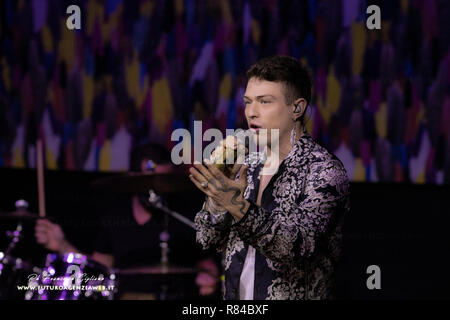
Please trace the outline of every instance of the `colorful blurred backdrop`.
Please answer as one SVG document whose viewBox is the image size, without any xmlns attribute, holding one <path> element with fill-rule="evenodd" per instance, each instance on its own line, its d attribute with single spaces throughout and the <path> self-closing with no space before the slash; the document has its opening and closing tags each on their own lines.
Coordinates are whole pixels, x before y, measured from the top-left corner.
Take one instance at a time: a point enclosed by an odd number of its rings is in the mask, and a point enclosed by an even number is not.
<svg viewBox="0 0 450 320">
<path fill-rule="evenodd" d="M 159 142 L 170 148 L 177 142 L 171 141 L 171 132 L 177 128 L 192 129 L 194 120 L 203 120 L 203 128 L 246 128 L 242 96 L 245 89 L 245 71 L 255 60 L 268 55 L 283 54 L 295 57 L 308 66 L 313 76 L 313 100 L 307 116 L 307 128 L 313 136 L 342 160 L 352 181 L 450 184 L 450 1 L 436 0 L 365 1 L 361 0 L 334 1 L 266 0 L 108 0 L 70 1 L 52 0 L 2 0 L 0 4 L 0 167 L 34 168 L 36 164 L 36 141 L 39 136 L 44 140 L 46 168 L 53 169 L 95 171 L 122 171 L 128 169 L 130 151 L 134 146 L 149 142 Z M 67 6 L 77 4 L 81 10 L 81 30 L 69 30 L 66 26 Z M 381 9 L 381 30 L 368 30 L 366 7 L 376 3 Z"/>
</svg>

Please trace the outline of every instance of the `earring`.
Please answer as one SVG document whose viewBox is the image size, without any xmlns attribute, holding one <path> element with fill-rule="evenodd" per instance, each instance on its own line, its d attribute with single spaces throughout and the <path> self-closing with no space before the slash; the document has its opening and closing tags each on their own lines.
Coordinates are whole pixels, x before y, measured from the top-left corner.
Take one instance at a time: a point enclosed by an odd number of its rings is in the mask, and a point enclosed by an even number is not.
<svg viewBox="0 0 450 320">
<path fill-rule="evenodd" d="M 295 145 L 296 141 L 296 135 L 295 126 L 294 126 L 291 132 L 290 142 L 292 147 Z"/>
</svg>

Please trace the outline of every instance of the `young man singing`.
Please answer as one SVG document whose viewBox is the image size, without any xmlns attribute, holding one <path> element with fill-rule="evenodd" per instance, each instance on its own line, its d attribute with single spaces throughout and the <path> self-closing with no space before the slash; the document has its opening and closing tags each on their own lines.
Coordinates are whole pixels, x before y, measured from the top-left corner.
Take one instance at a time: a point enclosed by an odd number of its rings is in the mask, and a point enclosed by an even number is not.
<svg viewBox="0 0 450 320">
<path fill-rule="evenodd" d="M 304 128 L 305 111 L 311 99 L 311 80 L 307 71 L 297 60 L 286 56 L 275 56 L 261 59 L 247 71 L 248 82 L 244 96 L 246 120 L 257 141 L 266 143 L 265 153 L 254 152 L 247 155 L 243 166 L 235 165 L 233 172 L 240 172 L 236 177 L 227 178 L 213 163 L 195 164 L 190 170 L 190 179 L 208 197 L 202 209 L 196 216 L 197 240 L 204 248 L 215 248 L 224 251 L 225 290 L 224 299 L 331 299 L 333 294 L 336 266 L 341 253 L 343 219 L 349 208 L 349 185 L 347 175 L 341 161 L 314 141 Z M 273 146 L 272 129 L 278 129 L 277 145 Z M 267 129 L 268 137 L 263 140 L 262 129 Z M 276 170 L 269 170 L 276 163 Z"/>
</svg>

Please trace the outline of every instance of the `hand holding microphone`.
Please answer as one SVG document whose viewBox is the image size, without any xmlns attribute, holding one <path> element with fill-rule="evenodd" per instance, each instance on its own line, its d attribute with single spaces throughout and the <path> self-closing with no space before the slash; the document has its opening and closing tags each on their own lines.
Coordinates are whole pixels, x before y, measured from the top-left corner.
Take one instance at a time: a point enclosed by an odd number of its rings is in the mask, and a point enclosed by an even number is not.
<svg viewBox="0 0 450 320">
<path fill-rule="evenodd" d="M 248 150 L 245 145 L 234 136 L 227 136 L 226 139 L 222 140 L 216 148 L 212 153 L 209 159 L 210 163 L 215 165 L 223 174 L 229 178 L 234 179 L 239 170 L 244 162 L 245 156 L 248 152 Z"/>
<path fill-rule="evenodd" d="M 216 210 L 222 209 L 229 212 L 238 220 L 246 213 L 249 203 L 245 200 L 243 196 L 247 185 L 246 172 L 247 167 L 242 168 L 247 148 L 234 136 L 228 136 L 225 140 L 224 139 L 212 153 L 210 159 L 205 159 L 204 164 L 194 162 L 194 166 L 190 168 L 190 179 L 204 194 L 208 196 Z M 236 179 L 237 173 L 241 171 L 239 179 Z"/>
</svg>

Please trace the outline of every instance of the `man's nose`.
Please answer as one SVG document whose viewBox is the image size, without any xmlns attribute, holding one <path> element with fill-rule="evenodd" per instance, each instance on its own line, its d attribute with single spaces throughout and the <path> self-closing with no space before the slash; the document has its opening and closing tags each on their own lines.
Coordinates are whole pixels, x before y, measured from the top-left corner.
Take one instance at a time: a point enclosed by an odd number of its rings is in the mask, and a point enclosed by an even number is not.
<svg viewBox="0 0 450 320">
<path fill-rule="evenodd" d="M 257 104 L 253 102 L 246 104 L 245 112 L 248 118 L 254 119 L 252 118 L 257 118 L 259 114 Z"/>
</svg>

